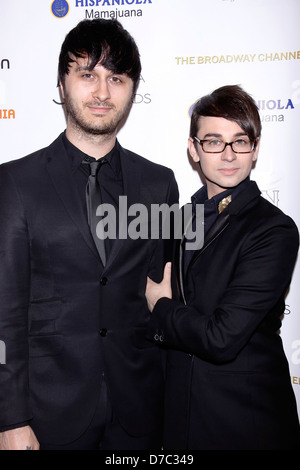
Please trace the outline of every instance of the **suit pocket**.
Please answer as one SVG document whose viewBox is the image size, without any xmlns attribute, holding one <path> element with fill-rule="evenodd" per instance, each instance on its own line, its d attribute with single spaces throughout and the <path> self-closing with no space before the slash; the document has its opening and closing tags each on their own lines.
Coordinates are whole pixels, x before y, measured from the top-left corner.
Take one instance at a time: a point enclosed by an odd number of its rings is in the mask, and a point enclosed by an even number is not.
<svg viewBox="0 0 300 470">
<path fill-rule="evenodd" d="M 29 310 L 29 335 L 48 334 L 52 334 L 56 332 L 56 320 L 60 317 L 62 309 L 62 304 L 61 300 L 47 300 L 38 302 L 31 303 Z"/>
<path fill-rule="evenodd" d="M 31 357 L 52 356 L 59 354 L 62 348 L 62 335 L 59 335 L 57 329 L 57 323 L 61 314 L 62 308 L 62 304 L 61 300 L 55 299 L 50 299 L 37 302 L 31 303 L 29 310 L 29 317 L 30 321 L 29 326 L 29 353 Z"/>
<path fill-rule="evenodd" d="M 50 300 L 45 299 L 40 301 L 32 302 L 29 308 L 29 317 L 31 321 L 38 321 L 53 320 L 59 317 L 62 309 L 62 301 L 59 299 L 48 299 Z"/>
<path fill-rule="evenodd" d="M 51 335 L 49 336 L 31 336 L 29 339 L 29 345 L 30 357 L 54 356 L 59 354 L 62 349 L 62 335 Z"/>
</svg>

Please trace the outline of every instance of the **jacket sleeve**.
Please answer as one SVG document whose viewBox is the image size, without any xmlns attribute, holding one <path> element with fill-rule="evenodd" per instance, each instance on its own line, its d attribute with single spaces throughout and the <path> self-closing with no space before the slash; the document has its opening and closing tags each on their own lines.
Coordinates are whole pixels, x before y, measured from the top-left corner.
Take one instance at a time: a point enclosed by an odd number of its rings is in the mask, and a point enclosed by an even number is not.
<svg viewBox="0 0 300 470">
<path fill-rule="evenodd" d="M 170 230 L 170 235 L 166 238 L 160 237 L 157 241 L 155 249 L 152 256 L 151 261 L 148 272 L 148 276 L 156 282 L 160 282 L 162 280 L 163 270 L 166 262 L 172 260 L 175 240 L 174 239 L 174 226 L 171 212 L 171 219 L 168 223 Z M 179 212 L 179 196 L 177 183 L 174 176 L 173 172 L 169 170 L 170 176 L 167 187 L 163 189 L 166 195 L 165 199 L 162 203 L 166 204 L 170 208 L 174 205 L 176 205 Z"/>
<path fill-rule="evenodd" d="M 199 302 L 192 307 L 178 301 L 162 298 L 156 304 L 149 324 L 148 337 L 162 345 L 168 348 L 177 349 L 215 363 L 221 363 L 233 360 L 250 339 L 253 334 L 263 321 L 267 321 L 271 329 L 276 322 L 284 309 L 284 295 L 289 285 L 299 245 L 299 238 L 296 226 L 290 218 L 280 216 L 275 224 L 271 226 L 264 225 L 257 231 L 249 234 L 245 242 L 236 267 L 234 275 L 221 297 L 216 309 L 209 315 L 203 309 L 203 305 Z M 201 285 L 197 285 L 197 289 L 201 290 Z M 213 286 L 211 286 L 211 295 L 213 295 Z"/>
<path fill-rule="evenodd" d="M 11 427 L 25 422 L 30 419 L 28 399 L 28 311 L 30 266 L 29 261 L 29 243 L 26 219 L 21 198 L 16 185 L 9 172 L 8 165 L 0 165 L 0 339 L 5 344 L 6 358 L 5 363 L 0 365 L 0 429 L 4 431 L 5 426 Z"/>
</svg>

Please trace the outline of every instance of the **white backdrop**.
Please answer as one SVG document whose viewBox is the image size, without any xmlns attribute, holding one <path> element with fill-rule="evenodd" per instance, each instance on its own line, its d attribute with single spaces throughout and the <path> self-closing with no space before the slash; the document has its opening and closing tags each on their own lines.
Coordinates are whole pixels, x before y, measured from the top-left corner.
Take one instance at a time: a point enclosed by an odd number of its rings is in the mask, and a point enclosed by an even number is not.
<svg viewBox="0 0 300 470">
<path fill-rule="evenodd" d="M 140 84 L 129 120 L 118 135 L 122 145 L 152 160 L 173 168 L 180 190 L 180 203 L 186 203 L 201 184 L 198 174 L 189 163 L 187 152 L 190 107 L 199 97 L 225 84 L 239 84 L 254 97 L 260 107 L 263 129 L 259 158 L 251 177 L 258 182 L 265 197 L 291 216 L 300 228 L 300 216 L 298 202 L 300 198 L 300 148 L 299 133 L 300 111 L 300 0 L 54 0 L 0 0 L 0 163 L 21 157 L 51 143 L 65 127 L 64 116 L 60 105 L 57 87 L 57 63 L 61 44 L 68 31 L 84 18 L 117 17 L 135 38 L 140 50 L 143 68 Z M 290 290 L 281 334 L 290 366 L 291 378 L 300 411 L 300 262 L 298 260 Z"/>
</svg>

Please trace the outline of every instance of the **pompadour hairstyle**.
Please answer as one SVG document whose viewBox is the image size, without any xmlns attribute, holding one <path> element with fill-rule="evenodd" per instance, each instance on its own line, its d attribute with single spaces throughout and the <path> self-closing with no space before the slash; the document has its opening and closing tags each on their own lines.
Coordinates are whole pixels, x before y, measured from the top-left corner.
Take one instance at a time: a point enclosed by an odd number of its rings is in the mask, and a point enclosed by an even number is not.
<svg viewBox="0 0 300 470">
<path fill-rule="evenodd" d="M 210 94 L 203 97 L 196 102 L 193 109 L 190 126 L 190 137 L 196 136 L 199 129 L 199 117 L 204 116 L 221 117 L 236 122 L 248 136 L 251 141 L 254 141 L 261 136 L 261 122 L 257 106 L 253 98 L 238 85 L 227 85 L 217 89 Z"/>
</svg>

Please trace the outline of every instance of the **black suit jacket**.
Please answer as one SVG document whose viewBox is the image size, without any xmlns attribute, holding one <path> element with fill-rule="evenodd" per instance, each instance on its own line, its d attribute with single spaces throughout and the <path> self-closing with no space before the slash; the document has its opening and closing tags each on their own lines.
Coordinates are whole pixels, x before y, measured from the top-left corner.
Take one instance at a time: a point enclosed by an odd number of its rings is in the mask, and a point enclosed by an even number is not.
<svg viewBox="0 0 300 470">
<path fill-rule="evenodd" d="M 284 298 L 289 285 L 299 246 L 299 236 L 294 222 L 262 197 L 256 183 L 250 181 L 250 186 L 236 197 L 219 216 L 207 235 L 204 246 L 193 256 L 185 278 L 179 274 L 182 302 L 166 299 L 159 300 L 154 308 L 149 330 L 154 340 L 159 337 L 163 345 L 170 349 L 168 356 L 166 403 L 165 445 L 169 449 L 282 449 L 297 448 L 300 442 L 299 429 L 295 399 L 290 380 L 289 369 L 278 332 L 285 307 Z M 178 268 L 182 273 L 182 263 Z"/>
<path fill-rule="evenodd" d="M 122 425 L 131 435 L 140 436 L 160 427 L 163 391 L 163 374 L 160 350 L 146 339 L 145 332 L 150 317 L 144 295 L 147 275 L 160 280 L 166 253 L 163 244 L 158 240 L 129 238 L 115 241 L 104 270 L 93 241 L 71 172 L 61 135 L 52 145 L 27 157 L 0 166 L 0 339 L 6 343 L 6 365 L 0 365 L 0 427 L 28 421 L 35 431 L 39 440 L 52 443 L 65 443 L 77 438 L 87 427 L 95 410 L 99 394 L 102 370 L 104 370 L 112 405 Z M 178 190 L 172 171 L 121 148 L 121 161 L 124 189 L 128 207 L 135 203 L 142 203 L 150 210 L 150 204 L 174 203 L 178 202 Z"/>
</svg>

